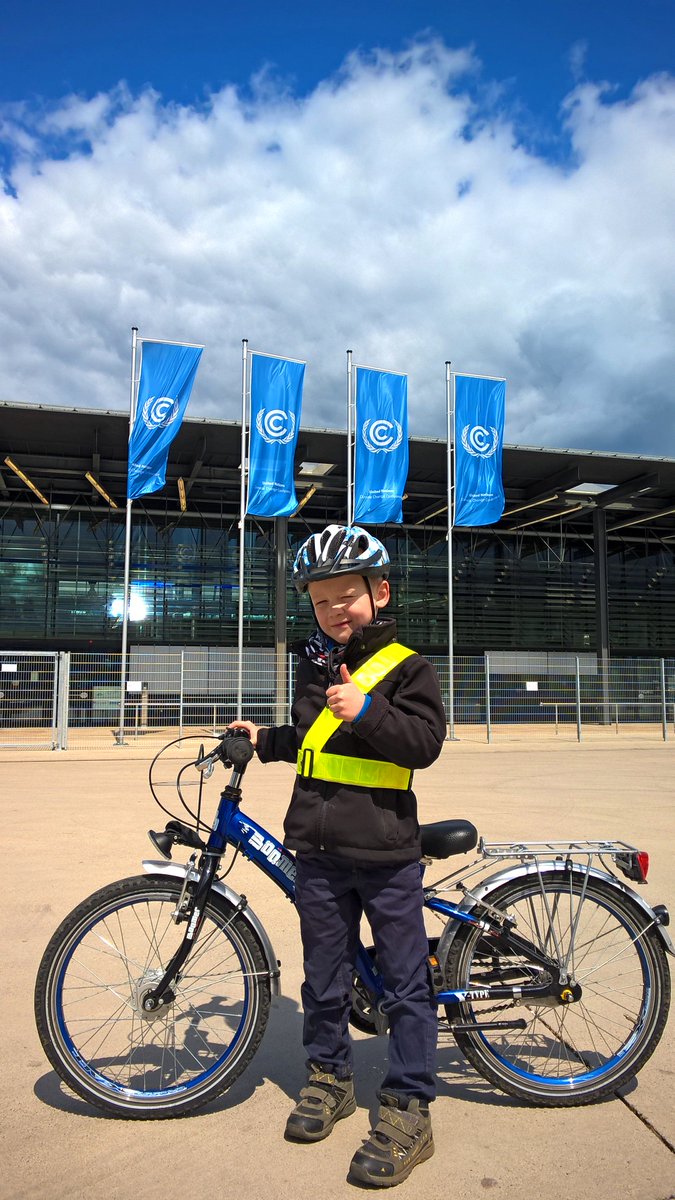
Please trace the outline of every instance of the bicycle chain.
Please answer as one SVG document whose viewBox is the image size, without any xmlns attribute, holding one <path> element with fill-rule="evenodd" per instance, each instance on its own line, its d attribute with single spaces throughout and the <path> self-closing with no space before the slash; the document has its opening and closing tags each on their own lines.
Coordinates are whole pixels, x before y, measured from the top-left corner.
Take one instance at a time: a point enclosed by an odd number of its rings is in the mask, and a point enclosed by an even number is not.
<svg viewBox="0 0 675 1200">
<path fill-rule="evenodd" d="M 506 1002 L 492 1006 L 488 1008 L 481 1008 L 479 1012 L 475 1012 L 476 1017 L 482 1017 L 494 1013 L 503 1012 L 516 1006 L 516 1001 L 511 1002 Z"/>
</svg>

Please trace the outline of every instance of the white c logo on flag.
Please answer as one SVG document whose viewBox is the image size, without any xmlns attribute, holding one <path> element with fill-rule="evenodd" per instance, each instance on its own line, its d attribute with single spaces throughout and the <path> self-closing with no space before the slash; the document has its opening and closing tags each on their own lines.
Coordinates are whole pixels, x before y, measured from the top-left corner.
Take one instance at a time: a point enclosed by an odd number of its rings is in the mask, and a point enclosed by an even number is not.
<svg viewBox="0 0 675 1200">
<path fill-rule="evenodd" d="M 381 451 L 390 452 L 398 448 L 401 443 L 403 436 L 402 426 L 398 422 L 381 419 L 377 420 L 366 420 L 362 427 L 362 439 L 367 449 L 372 453 L 377 453 Z"/>
<path fill-rule="evenodd" d="M 275 442 L 286 445 L 293 438 L 295 430 L 295 417 L 293 413 L 280 409 L 266 410 L 261 408 L 256 415 L 256 427 L 263 440 L 270 444 Z"/>
<path fill-rule="evenodd" d="M 142 412 L 142 419 L 147 428 L 151 430 L 165 428 L 176 420 L 179 414 L 179 408 L 178 401 L 170 397 L 150 397 L 144 404 Z"/>
<path fill-rule="evenodd" d="M 461 439 L 463 447 L 469 455 L 486 459 L 495 455 L 499 442 L 499 431 L 494 427 L 473 426 L 467 425 L 462 430 Z"/>
</svg>

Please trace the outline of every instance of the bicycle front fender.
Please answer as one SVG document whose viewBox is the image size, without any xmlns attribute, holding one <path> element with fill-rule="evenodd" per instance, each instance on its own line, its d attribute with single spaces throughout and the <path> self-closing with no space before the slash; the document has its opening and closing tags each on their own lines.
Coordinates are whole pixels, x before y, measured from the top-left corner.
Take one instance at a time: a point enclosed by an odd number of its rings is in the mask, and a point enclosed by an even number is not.
<svg viewBox="0 0 675 1200">
<path fill-rule="evenodd" d="M 540 872 L 553 872 L 564 874 L 568 872 L 568 866 L 564 860 L 557 859 L 552 861 L 514 865 L 496 873 L 472 889 L 471 895 L 467 895 L 457 907 L 459 911 L 469 913 L 483 900 L 489 901 L 490 894 L 506 882 L 536 875 Z M 667 952 L 675 957 L 675 949 L 669 935 L 654 911 L 641 896 L 611 874 L 591 866 L 588 877 L 603 881 L 629 898 L 642 912 L 648 924 L 653 924 Z M 457 920 L 450 920 L 443 931 L 438 944 L 437 952 L 440 968 L 444 973 L 449 951 L 462 924 Z M 579 878 L 587 875 L 586 868 L 574 862 L 571 869 Z"/>
<path fill-rule="evenodd" d="M 275 997 L 281 994 L 280 983 L 280 962 L 277 958 L 267 932 L 259 918 L 247 903 L 239 912 L 259 940 L 269 973 L 271 993 Z M 161 860 L 142 860 L 143 871 L 151 875 L 170 876 L 183 880 L 187 875 L 188 865 Z M 211 889 L 235 907 L 241 903 L 242 896 L 221 881 L 215 880 Z M 197 881 L 198 873 L 193 869 L 190 875 Z"/>
</svg>

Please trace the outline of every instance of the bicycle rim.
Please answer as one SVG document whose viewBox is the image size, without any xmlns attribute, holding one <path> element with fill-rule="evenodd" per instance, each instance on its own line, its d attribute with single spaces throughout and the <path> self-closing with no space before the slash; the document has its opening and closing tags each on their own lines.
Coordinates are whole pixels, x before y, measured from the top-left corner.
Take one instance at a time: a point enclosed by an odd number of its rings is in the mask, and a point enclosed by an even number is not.
<svg viewBox="0 0 675 1200">
<path fill-rule="evenodd" d="M 580 877 L 543 874 L 541 886 L 536 876 L 507 883 L 489 896 L 490 902 L 515 917 L 518 932 L 566 967 L 581 997 L 568 1005 L 525 1004 L 459 1005 L 462 1021 L 525 1020 L 525 1029 L 456 1031 L 456 1040 L 474 1066 L 501 1089 L 540 1104 L 567 1105 L 588 1103 L 612 1092 L 635 1073 L 654 1050 L 666 1022 L 669 1000 L 669 978 L 662 946 L 653 931 L 645 935 L 645 916 L 615 889 L 601 881 L 590 880 L 584 893 Z M 497 957 L 480 930 L 470 930 L 458 939 L 449 956 L 448 975 L 456 988 L 484 988 L 496 983 L 521 984 L 534 981 L 538 970 L 519 957 Z"/>
<path fill-rule="evenodd" d="M 38 979 L 37 998 L 38 1026 L 47 1052 L 55 1068 L 77 1093 L 105 1108 L 131 1116 L 175 1115 L 189 1111 L 221 1092 L 240 1074 L 261 1039 L 269 1008 L 269 987 L 262 957 L 252 934 L 230 905 L 211 899 L 206 907 L 203 928 L 175 988 L 175 1000 L 156 1014 L 144 1014 L 142 997 L 159 982 L 186 928 L 172 920 L 181 887 L 172 881 L 155 881 L 142 878 L 109 886 L 75 910 L 50 942 Z"/>
</svg>

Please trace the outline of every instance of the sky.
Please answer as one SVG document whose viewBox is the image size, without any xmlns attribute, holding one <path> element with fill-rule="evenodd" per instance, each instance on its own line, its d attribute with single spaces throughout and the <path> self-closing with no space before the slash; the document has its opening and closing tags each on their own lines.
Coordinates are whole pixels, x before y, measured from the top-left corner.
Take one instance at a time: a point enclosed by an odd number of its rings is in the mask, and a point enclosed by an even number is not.
<svg viewBox="0 0 675 1200">
<path fill-rule="evenodd" d="M 303 424 L 344 429 L 347 348 L 356 362 L 408 373 L 411 433 L 444 436 L 446 359 L 459 371 L 507 377 L 506 440 L 515 444 L 675 456 L 675 7 L 671 0 L 626 0 L 622 3 L 373 0 L 369 3 L 198 3 L 25 3 L 0 18 L 0 400 L 88 408 L 128 409 L 130 333 L 206 345 L 188 413 L 237 420 L 241 410 L 241 338 L 253 349 L 307 360 Z"/>
</svg>

